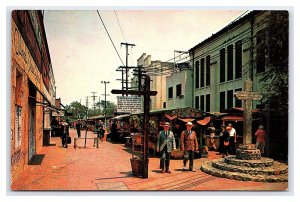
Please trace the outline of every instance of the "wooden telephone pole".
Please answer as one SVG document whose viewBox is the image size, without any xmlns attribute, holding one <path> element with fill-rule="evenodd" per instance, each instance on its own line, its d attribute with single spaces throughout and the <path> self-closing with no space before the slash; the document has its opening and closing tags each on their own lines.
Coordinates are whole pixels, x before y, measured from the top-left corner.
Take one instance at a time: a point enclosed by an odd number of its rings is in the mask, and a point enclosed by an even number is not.
<svg viewBox="0 0 300 202">
<path fill-rule="evenodd" d="M 130 95 L 140 95 L 144 96 L 144 106 L 143 125 L 143 137 L 144 135 L 143 142 L 143 160 L 142 158 L 143 164 L 143 168 L 142 177 L 144 178 L 148 178 L 148 150 L 149 136 L 150 130 L 149 126 L 149 122 L 150 116 L 149 118 L 150 110 L 150 96 L 155 96 L 157 93 L 157 91 L 150 91 L 150 77 L 147 75 L 141 75 L 140 73 L 140 77 L 144 76 L 145 78 L 145 82 L 144 89 L 140 91 L 132 90 L 112 90 L 111 93 L 114 94 L 124 94 L 126 93 Z"/>
</svg>

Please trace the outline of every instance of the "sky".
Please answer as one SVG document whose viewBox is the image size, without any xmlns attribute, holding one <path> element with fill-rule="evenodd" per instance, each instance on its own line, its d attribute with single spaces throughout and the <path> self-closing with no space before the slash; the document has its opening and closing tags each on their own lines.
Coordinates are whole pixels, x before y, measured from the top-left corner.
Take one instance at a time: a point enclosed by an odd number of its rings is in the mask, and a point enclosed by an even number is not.
<svg viewBox="0 0 300 202">
<path fill-rule="evenodd" d="M 118 67 L 123 65 L 114 48 L 96 10 L 44 10 L 44 22 L 53 70 L 56 84 L 57 96 L 61 98 L 63 104 L 69 104 L 73 101 L 78 101 L 85 105 L 87 96 L 89 96 L 89 107 L 92 107 L 92 92 L 96 92 L 96 101 L 100 99 L 104 101 L 104 84 L 100 81 L 110 81 L 107 85 L 107 100 L 116 103 L 116 95 L 110 93 L 112 89 L 121 89 L 121 82 L 116 80 L 122 77 L 121 72 L 115 71 Z M 136 45 L 129 48 L 128 66 L 137 66 L 137 59 L 144 53 L 151 56 L 152 60 L 166 61 L 174 57 L 174 50 L 187 51 L 191 48 L 218 31 L 238 17 L 246 12 L 246 10 L 99 10 L 100 15 L 119 54 L 124 64 L 126 60 L 125 46 L 121 46 L 122 41 Z"/>
</svg>

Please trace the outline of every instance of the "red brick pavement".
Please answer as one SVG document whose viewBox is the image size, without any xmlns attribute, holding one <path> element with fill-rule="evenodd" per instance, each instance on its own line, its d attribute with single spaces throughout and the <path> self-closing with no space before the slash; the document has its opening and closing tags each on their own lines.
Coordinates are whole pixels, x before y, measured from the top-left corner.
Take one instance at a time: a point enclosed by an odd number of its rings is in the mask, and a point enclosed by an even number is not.
<svg viewBox="0 0 300 202">
<path fill-rule="evenodd" d="M 273 183 L 251 182 L 246 182 L 214 177 L 205 173 L 200 170 L 201 163 L 208 159 L 195 159 L 194 166 L 196 172 L 182 171 L 182 160 L 171 160 L 170 166 L 172 174 L 164 173 L 159 173 L 159 158 L 151 156 L 149 160 L 149 179 L 143 179 L 132 175 L 130 161 L 131 156 L 130 149 L 125 147 L 124 144 L 114 144 L 110 142 L 103 142 L 99 144 L 99 148 L 93 147 L 93 140 L 87 140 L 87 147 L 83 148 L 84 140 L 78 140 L 78 148 L 73 148 L 73 137 L 72 143 L 68 148 L 62 148 L 60 138 L 58 137 L 52 137 L 51 142 L 57 144 L 54 146 L 43 147 L 41 154 L 46 154 L 41 165 L 30 165 L 11 186 L 11 190 L 286 190 L 289 183 Z M 209 159 L 220 158 L 215 152 L 209 152 Z M 76 131 L 71 128 L 70 133 L 70 137 L 76 136 Z M 88 131 L 88 137 L 93 137 L 96 135 Z"/>
</svg>

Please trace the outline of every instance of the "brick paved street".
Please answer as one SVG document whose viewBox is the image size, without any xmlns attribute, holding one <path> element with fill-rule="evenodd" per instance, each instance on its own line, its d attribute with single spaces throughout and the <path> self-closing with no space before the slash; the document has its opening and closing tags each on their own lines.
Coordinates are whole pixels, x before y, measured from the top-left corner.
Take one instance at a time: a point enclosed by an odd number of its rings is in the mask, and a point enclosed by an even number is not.
<svg viewBox="0 0 300 202">
<path fill-rule="evenodd" d="M 131 149 L 126 148 L 123 144 L 114 144 L 110 142 L 103 142 L 99 144 L 99 148 L 93 147 L 93 140 L 87 140 L 87 148 L 83 148 L 84 140 L 78 141 L 78 147 L 74 149 L 72 140 L 72 144 L 66 149 L 61 147 L 60 137 L 52 137 L 51 142 L 53 146 L 43 147 L 41 154 L 46 154 L 41 165 L 29 165 L 27 169 L 14 182 L 11 187 L 12 190 L 286 190 L 289 183 L 273 183 L 251 182 L 245 182 L 215 177 L 200 171 L 200 166 L 206 159 L 195 159 L 195 172 L 182 171 L 182 160 L 171 160 L 171 174 L 165 173 L 166 174 L 159 173 L 159 158 L 151 155 L 149 161 L 149 179 L 143 179 L 132 175 L 130 162 L 131 154 Z M 209 152 L 209 160 L 220 157 L 214 152 Z M 76 131 L 71 128 L 70 133 L 70 137 L 76 136 Z M 88 137 L 96 136 L 92 132 L 88 132 Z"/>
</svg>

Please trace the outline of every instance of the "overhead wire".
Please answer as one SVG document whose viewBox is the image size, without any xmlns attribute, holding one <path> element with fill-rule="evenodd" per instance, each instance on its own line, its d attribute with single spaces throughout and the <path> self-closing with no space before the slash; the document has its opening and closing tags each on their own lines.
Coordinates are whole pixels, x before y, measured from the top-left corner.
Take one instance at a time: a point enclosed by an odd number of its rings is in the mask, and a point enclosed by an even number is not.
<svg viewBox="0 0 300 202">
<path fill-rule="evenodd" d="M 119 27 L 123 37 L 124 40 L 127 44 L 127 41 L 125 37 L 125 35 L 122 28 L 117 14 L 116 10 L 114 10 L 114 13 L 116 17 Z M 133 61 L 131 53 L 130 55 L 129 53 L 131 61 L 131 62 L 133 66 Z"/>
<path fill-rule="evenodd" d="M 123 61 L 121 57 L 120 56 L 120 55 L 117 50 L 113 41 L 108 31 L 102 18 L 98 10 L 97 11 L 98 15 L 103 25 L 110 40 L 119 58 L 123 65 L 124 66 L 125 66 Z"/>
<path fill-rule="evenodd" d="M 243 43 L 244 44 L 251 40 L 250 37 L 246 38 L 242 38 L 246 35 L 248 35 L 251 30 L 250 28 L 249 28 L 235 36 L 235 37 L 229 40 L 224 43 L 221 43 L 221 44 L 206 52 L 201 54 L 194 58 L 194 60 L 197 60 L 199 58 L 204 57 L 213 53 L 213 52 L 220 51 L 219 47 L 226 47 L 226 44 L 231 44 L 236 42 L 240 40 L 241 39 L 246 39 L 242 41 Z M 265 19 L 260 21 L 259 25 L 257 25 L 257 24 L 253 26 L 253 31 L 255 31 L 267 22 L 268 22 L 268 19 Z M 154 67 L 151 65 L 149 66 L 150 68 L 147 67 L 148 72 L 158 70 L 162 68 L 163 67 L 158 68 L 156 67 L 156 63 Z M 219 53 L 211 57 L 211 61 L 212 60 L 219 56 Z M 174 58 L 171 59 L 166 61 L 174 60 Z M 227 35 L 231 33 L 226 33 L 226 35 Z M 174 68 L 169 68 L 169 70 L 170 70 Z M 253 37 L 255 37 L 254 35 Z M 206 46 L 208 46 L 207 44 Z M 181 61 L 180 59 L 179 61 Z"/>
</svg>

